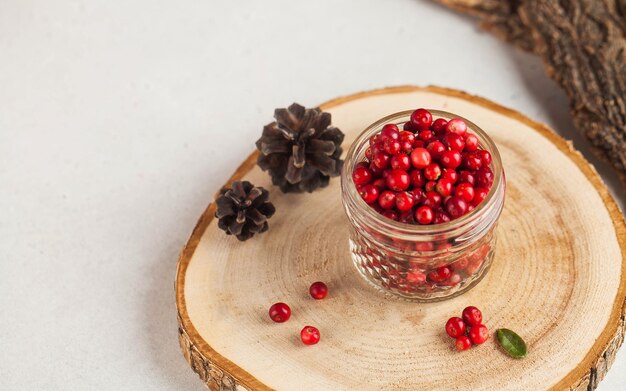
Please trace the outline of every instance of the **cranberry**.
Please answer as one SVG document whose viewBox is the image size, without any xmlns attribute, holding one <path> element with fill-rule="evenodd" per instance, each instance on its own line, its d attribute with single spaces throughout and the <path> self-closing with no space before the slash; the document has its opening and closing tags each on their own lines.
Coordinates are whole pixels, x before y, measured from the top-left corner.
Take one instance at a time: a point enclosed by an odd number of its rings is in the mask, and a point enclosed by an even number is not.
<svg viewBox="0 0 626 391">
<path fill-rule="evenodd" d="M 466 350 L 470 348 L 472 343 L 469 337 L 462 335 L 457 338 L 455 344 L 456 348 L 460 351 L 462 351 Z"/>
<path fill-rule="evenodd" d="M 457 182 L 458 178 L 458 174 L 454 169 L 446 168 L 442 170 L 442 177 L 445 178 L 449 179 L 453 184 Z"/>
<path fill-rule="evenodd" d="M 474 197 L 472 203 L 472 205 L 477 206 L 485 199 L 489 192 L 489 190 L 485 188 L 480 187 L 476 187 L 475 189 L 474 187 Z"/>
<path fill-rule="evenodd" d="M 451 221 L 450 217 L 445 211 L 441 210 L 437 210 L 436 212 L 435 210 L 435 215 L 433 221 L 434 224 L 442 224 Z"/>
<path fill-rule="evenodd" d="M 428 130 L 422 130 L 424 131 L 420 131 L 418 136 L 420 140 L 424 141 L 422 142 L 427 142 L 433 138 L 434 137 L 434 133 L 432 131 Z"/>
<path fill-rule="evenodd" d="M 426 276 L 422 271 L 416 270 L 412 270 L 407 273 L 406 279 L 408 283 L 413 284 L 421 285 L 425 283 L 426 281 Z"/>
<path fill-rule="evenodd" d="M 422 171 L 420 170 L 412 170 L 409 175 L 411 182 L 411 186 L 416 187 L 423 187 L 426 181 Z"/>
<path fill-rule="evenodd" d="M 463 159 L 463 166 L 472 171 L 478 170 L 481 166 L 482 165 L 482 161 L 478 154 L 475 152 L 469 152 L 471 153 L 467 153 Z"/>
<path fill-rule="evenodd" d="M 411 210 L 414 205 L 414 201 L 413 197 L 410 193 L 406 192 L 401 192 L 396 195 L 396 206 L 399 211 L 404 212 Z"/>
<path fill-rule="evenodd" d="M 312 284 L 309 289 L 310 294 L 314 299 L 319 300 L 323 299 L 327 296 L 328 292 L 328 288 L 326 284 L 324 282 L 318 281 Z"/>
<path fill-rule="evenodd" d="M 412 210 L 411 210 L 401 213 L 398 219 L 399 222 L 407 224 L 414 224 L 415 222 L 413 215 Z"/>
<path fill-rule="evenodd" d="M 279 302 L 272 305 L 269 310 L 269 315 L 271 319 L 275 322 L 280 323 L 286 322 L 290 318 L 291 312 L 290 308 L 286 303 Z"/>
<path fill-rule="evenodd" d="M 465 144 L 463 137 L 455 133 L 448 133 L 443 137 L 442 141 L 446 146 L 452 150 L 453 150 L 460 152 L 464 150 Z"/>
<path fill-rule="evenodd" d="M 379 191 L 379 189 L 375 186 L 371 184 L 369 184 L 360 188 L 359 193 L 360 195 L 366 203 L 370 204 L 374 202 L 378 199 Z"/>
<path fill-rule="evenodd" d="M 434 216 L 433 211 L 430 207 L 426 206 L 421 206 L 416 209 L 415 214 L 415 220 L 421 224 L 424 225 L 430 224 L 433 220 Z"/>
<path fill-rule="evenodd" d="M 425 193 L 424 192 L 421 188 L 415 188 L 410 191 L 411 195 L 413 198 L 414 205 L 416 205 L 420 203 L 424 197 Z"/>
<path fill-rule="evenodd" d="M 416 128 L 414 124 L 409 121 L 409 122 L 404 123 L 403 128 L 403 130 L 415 133 L 418 129 Z"/>
<path fill-rule="evenodd" d="M 435 140 L 436 141 L 431 141 L 426 147 L 427 150 L 430 154 L 433 159 L 438 159 L 445 150 L 446 152 L 446 147 L 441 141 Z"/>
<path fill-rule="evenodd" d="M 405 131 L 400 132 L 399 137 L 400 141 L 408 141 L 412 143 L 415 141 L 415 136 L 414 132 L 403 130 Z"/>
<path fill-rule="evenodd" d="M 416 128 L 421 131 L 429 129 L 431 125 L 433 120 L 432 115 L 428 110 L 420 108 L 414 111 L 411 115 L 411 121 Z"/>
<path fill-rule="evenodd" d="M 486 150 L 480 150 L 476 152 L 478 152 L 482 161 L 485 166 L 487 166 L 492 163 L 492 158 L 490 152 Z"/>
<path fill-rule="evenodd" d="M 473 200 L 474 196 L 474 189 L 471 184 L 467 183 L 460 183 L 455 189 L 455 193 L 454 191 L 455 196 L 460 198 L 469 203 Z"/>
<path fill-rule="evenodd" d="M 479 141 L 476 135 L 472 134 L 468 132 L 468 133 L 465 134 L 465 150 L 468 151 L 475 151 L 478 149 Z"/>
<path fill-rule="evenodd" d="M 406 171 L 398 169 L 395 169 L 390 171 L 390 172 L 386 179 L 387 186 L 390 190 L 397 191 L 403 191 L 409 188 L 410 182 L 410 178 Z"/>
<path fill-rule="evenodd" d="M 401 148 L 401 146 L 400 141 L 391 139 L 386 139 L 383 144 L 384 146 L 384 151 L 389 154 L 392 155 L 396 154 L 396 153 L 400 152 Z"/>
<path fill-rule="evenodd" d="M 382 215 L 387 218 L 395 221 L 399 220 L 399 216 L 397 212 L 394 210 L 390 209 L 383 211 Z"/>
<path fill-rule="evenodd" d="M 367 160 L 372 160 L 373 156 L 372 148 L 370 147 L 368 147 L 365 152 L 365 156 Z"/>
<path fill-rule="evenodd" d="M 383 141 L 387 139 L 396 140 L 400 139 L 399 138 L 399 128 L 394 124 L 388 124 L 384 125 L 380 134 L 381 136 L 381 140 Z"/>
<path fill-rule="evenodd" d="M 477 307 L 473 306 L 467 306 L 462 312 L 462 318 L 468 325 L 473 326 L 482 324 L 482 313 Z"/>
<path fill-rule="evenodd" d="M 450 197 L 445 204 L 446 211 L 450 216 L 453 219 L 459 218 L 467 212 L 467 203 L 462 199 L 458 197 Z"/>
<path fill-rule="evenodd" d="M 451 273 L 450 269 L 446 266 L 442 266 L 430 272 L 427 276 L 428 280 L 429 280 L 433 282 L 442 282 L 446 280 L 450 277 Z"/>
<path fill-rule="evenodd" d="M 459 151 L 453 150 L 449 150 L 442 153 L 440 160 L 442 166 L 446 168 L 450 168 L 455 169 L 461 164 L 462 160 L 462 156 Z"/>
<path fill-rule="evenodd" d="M 441 173 L 441 169 L 439 165 L 435 163 L 431 163 L 424 168 L 424 177 L 428 180 L 434 181 L 438 179 L 440 177 Z"/>
<path fill-rule="evenodd" d="M 476 185 L 480 187 L 490 188 L 493 183 L 494 179 L 494 177 L 493 173 L 490 168 L 485 166 L 485 167 L 480 168 L 476 173 L 475 178 Z"/>
<path fill-rule="evenodd" d="M 381 135 L 379 134 L 377 134 L 373 136 L 369 139 L 369 145 L 372 146 L 373 146 L 381 142 L 382 140 Z"/>
<path fill-rule="evenodd" d="M 369 168 L 374 177 L 377 178 L 381 177 L 383 172 L 384 168 L 380 168 L 372 161 L 369 166 Z"/>
<path fill-rule="evenodd" d="M 408 155 L 404 153 L 398 153 L 393 156 L 392 157 L 390 161 L 390 165 L 392 169 L 398 169 L 406 171 L 410 169 L 411 168 L 411 164 L 410 159 Z"/>
<path fill-rule="evenodd" d="M 442 118 L 437 118 L 433 123 L 431 127 L 432 131 L 437 135 L 442 134 L 446 131 L 446 126 L 447 128 L 448 121 Z"/>
<path fill-rule="evenodd" d="M 373 178 L 373 176 L 371 172 L 367 167 L 359 166 L 354 169 L 354 170 L 352 175 L 354 183 L 358 186 L 359 185 L 364 185 L 370 183 Z"/>
<path fill-rule="evenodd" d="M 320 339 L 320 333 L 318 329 L 312 326 L 306 326 L 301 330 L 300 334 L 302 342 L 306 345 L 313 345 L 318 343 Z"/>
<path fill-rule="evenodd" d="M 462 183 L 467 183 L 471 185 L 474 185 L 475 181 L 474 176 L 470 171 L 464 170 L 459 172 L 459 181 Z"/>
<path fill-rule="evenodd" d="M 395 201 L 396 195 L 394 192 L 390 191 L 383 191 L 380 195 L 378 199 L 378 202 L 381 208 L 386 209 L 390 209 L 394 207 L 395 207 Z"/>
<path fill-rule="evenodd" d="M 459 118 L 454 118 L 447 122 L 446 131 L 451 133 L 455 133 L 461 136 L 465 134 L 467 130 L 467 126 L 463 119 Z"/>
<path fill-rule="evenodd" d="M 423 205 L 431 208 L 435 208 L 441 204 L 442 196 L 436 192 L 433 191 L 429 191 L 425 193 L 424 199 L 422 202 Z"/>
<path fill-rule="evenodd" d="M 382 178 L 378 178 L 372 182 L 372 185 L 376 186 L 381 191 L 386 189 L 386 179 Z"/>
<path fill-rule="evenodd" d="M 452 191 L 453 183 L 450 179 L 446 178 L 440 178 L 436 185 L 436 190 L 442 197 L 446 197 L 450 195 Z"/>
<path fill-rule="evenodd" d="M 372 163 L 378 168 L 382 170 L 382 169 L 386 169 L 389 165 L 390 161 L 390 155 L 384 152 L 376 152 L 373 159 Z"/>
<path fill-rule="evenodd" d="M 429 181 L 425 183 L 424 190 L 427 192 L 431 191 L 435 191 L 436 186 L 437 182 L 435 181 Z"/>
<path fill-rule="evenodd" d="M 469 328 L 469 337 L 473 343 L 477 345 L 482 344 L 489 338 L 489 332 L 488 328 L 484 325 L 480 324 L 481 325 L 474 325 Z"/>
<path fill-rule="evenodd" d="M 422 169 L 428 166 L 431 162 L 431 156 L 427 149 L 423 148 L 415 148 L 410 155 L 411 162 L 413 166 L 418 169 Z"/>
<path fill-rule="evenodd" d="M 424 141 L 417 139 L 413 142 L 413 148 L 424 148 L 425 144 Z"/>
<path fill-rule="evenodd" d="M 457 317 L 451 317 L 447 322 L 445 326 L 446 333 L 453 338 L 457 338 L 465 333 L 466 329 L 465 322 L 461 318 Z"/>
</svg>

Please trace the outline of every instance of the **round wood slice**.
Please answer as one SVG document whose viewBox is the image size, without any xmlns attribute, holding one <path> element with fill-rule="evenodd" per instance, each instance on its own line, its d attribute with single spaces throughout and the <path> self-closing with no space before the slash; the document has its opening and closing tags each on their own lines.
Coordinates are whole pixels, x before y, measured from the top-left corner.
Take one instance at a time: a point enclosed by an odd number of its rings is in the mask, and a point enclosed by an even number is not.
<svg viewBox="0 0 626 391">
<path fill-rule="evenodd" d="M 345 132 L 344 151 L 366 126 L 387 114 L 418 107 L 441 109 L 469 118 L 491 135 L 499 146 L 507 177 L 507 198 L 498 229 L 498 244 L 492 268 L 481 283 L 458 298 L 431 304 L 410 303 L 381 294 L 362 279 L 351 262 L 348 246 L 348 221 L 342 208 L 339 178 L 332 179 L 328 187 L 310 194 L 283 194 L 272 185 L 268 175 L 255 166 L 256 154 L 251 155 L 238 169 L 231 180 L 244 178 L 269 190 L 277 211 L 267 232 L 242 243 L 218 229 L 211 204 L 201 217 L 179 259 L 176 284 L 180 344 L 186 359 L 211 390 L 292 390 L 543 389 L 593 389 L 607 372 L 624 337 L 626 301 L 626 227 L 621 213 L 596 172 L 572 146 L 544 126 L 492 102 L 458 91 L 434 87 L 398 87 L 362 93 L 329 101 L 320 107 L 332 114 L 333 124 Z M 517 331 L 526 341 L 530 350 L 526 359 L 514 360 L 500 351 L 493 335 L 486 344 L 459 354 L 443 330 L 447 318 L 459 315 L 467 304 L 482 308 L 486 325 L 493 331 L 502 326 Z M 276 301 L 286 301 L 292 308 L 292 318 L 282 325 L 271 322 L 266 311 Z M 299 330 L 306 325 L 316 325 L 323 335 L 318 346 L 304 346 L 299 340 Z M 308 294 L 308 285 L 317 280 L 325 281 L 331 290 L 327 299 L 315 302 Z"/>
</svg>

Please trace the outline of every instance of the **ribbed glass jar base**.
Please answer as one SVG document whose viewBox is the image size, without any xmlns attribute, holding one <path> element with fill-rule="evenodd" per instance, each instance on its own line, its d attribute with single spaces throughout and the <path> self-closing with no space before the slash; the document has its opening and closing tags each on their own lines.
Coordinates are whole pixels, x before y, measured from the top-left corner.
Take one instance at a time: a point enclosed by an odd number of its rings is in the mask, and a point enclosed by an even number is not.
<svg viewBox="0 0 626 391">
<path fill-rule="evenodd" d="M 479 241 L 475 242 L 459 251 L 451 251 L 453 245 L 446 250 L 437 250 L 407 253 L 400 253 L 371 243 L 352 227 L 349 240 L 351 256 L 357 269 L 371 284 L 385 292 L 389 292 L 408 300 L 420 302 L 430 302 L 439 301 L 451 298 L 466 292 L 478 283 L 484 276 L 490 267 L 493 259 L 496 242 L 496 236 L 493 229 Z M 441 271 L 450 274 L 438 276 Z M 442 278 L 441 282 L 433 281 Z"/>
</svg>

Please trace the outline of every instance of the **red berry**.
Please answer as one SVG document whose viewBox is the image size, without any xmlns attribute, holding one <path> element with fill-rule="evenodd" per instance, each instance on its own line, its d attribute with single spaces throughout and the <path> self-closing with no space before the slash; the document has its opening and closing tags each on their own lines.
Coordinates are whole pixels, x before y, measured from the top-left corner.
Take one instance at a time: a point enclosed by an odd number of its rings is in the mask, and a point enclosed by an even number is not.
<svg viewBox="0 0 626 391">
<path fill-rule="evenodd" d="M 442 199 L 441 195 L 436 192 L 432 191 L 429 191 L 425 193 L 424 201 L 423 199 L 422 204 L 431 208 L 435 208 L 441 204 Z"/>
<path fill-rule="evenodd" d="M 415 141 L 415 136 L 414 132 L 403 130 L 405 131 L 400 132 L 399 137 L 400 141 L 408 141 L 412 143 Z"/>
<path fill-rule="evenodd" d="M 475 189 L 474 187 L 474 197 L 472 201 L 472 205 L 477 206 L 485 199 L 489 192 L 489 190 L 485 188 L 480 187 L 476 187 Z"/>
<path fill-rule="evenodd" d="M 437 182 L 435 181 L 429 181 L 425 183 L 424 190 L 427 192 L 431 191 L 435 191 L 436 186 Z"/>
<path fill-rule="evenodd" d="M 438 179 L 440 177 L 441 173 L 441 169 L 439 165 L 435 163 L 431 163 L 424 168 L 424 177 L 428 180 L 434 181 Z"/>
<path fill-rule="evenodd" d="M 366 159 L 371 161 L 373 157 L 372 147 L 368 147 L 365 152 L 365 155 Z"/>
<path fill-rule="evenodd" d="M 301 330 L 300 334 L 302 342 L 306 345 L 313 345 L 318 343 L 320 339 L 320 333 L 318 329 L 312 326 L 306 326 Z"/>
<path fill-rule="evenodd" d="M 398 221 L 407 224 L 414 224 L 415 222 L 412 211 L 409 210 L 400 214 Z"/>
<path fill-rule="evenodd" d="M 414 205 L 416 205 L 420 203 L 423 199 L 425 195 L 424 191 L 420 188 L 415 188 L 410 191 L 410 192 L 413 198 Z"/>
<path fill-rule="evenodd" d="M 328 288 L 326 284 L 324 282 L 318 281 L 312 284 L 309 289 L 310 294 L 314 299 L 319 300 L 323 299 L 327 296 L 328 292 Z"/>
<path fill-rule="evenodd" d="M 469 152 L 471 153 L 467 153 L 463 159 L 463 166 L 468 169 L 472 171 L 476 171 L 477 170 L 481 167 L 482 163 L 481 159 L 476 152 Z"/>
<path fill-rule="evenodd" d="M 414 124 L 409 121 L 403 124 L 403 130 L 415 133 L 418 129 L 415 128 Z"/>
<path fill-rule="evenodd" d="M 271 319 L 275 322 L 279 323 L 286 322 L 290 318 L 291 312 L 290 308 L 286 303 L 279 302 L 272 305 L 269 310 L 269 315 Z"/>
<path fill-rule="evenodd" d="M 410 178 L 407 172 L 403 170 L 397 169 L 393 169 L 389 174 L 386 179 L 387 186 L 390 190 L 397 191 L 403 191 L 409 188 L 410 182 Z"/>
<path fill-rule="evenodd" d="M 411 165 L 409 156 L 405 153 L 398 153 L 394 155 L 393 155 L 390 161 L 390 165 L 392 169 L 398 169 L 406 171 L 410 169 Z"/>
<path fill-rule="evenodd" d="M 383 142 L 384 150 L 385 152 L 391 155 L 393 155 L 401 151 L 401 145 L 400 141 L 392 139 L 387 139 Z"/>
<path fill-rule="evenodd" d="M 390 209 L 394 207 L 395 207 L 395 201 L 396 195 L 394 192 L 390 191 L 383 191 L 380 195 L 378 199 L 378 202 L 381 208 L 386 209 Z"/>
<path fill-rule="evenodd" d="M 379 191 L 379 190 L 375 185 L 369 184 L 364 186 L 359 189 L 359 193 L 360 195 L 366 203 L 370 204 L 374 202 L 378 199 Z"/>
<path fill-rule="evenodd" d="M 388 124 L 384 125 L 380 134 L 383 141 L 387 139 L 396 140 L 400 139 L 399 138 L 399 128 L 394 124 Z"/>
<path fill-rule="evenodd" d="M 425 144 L 424 141 L 417 139 L 413 142 L 413 148 L 424 148 Z"/>
<path fill-rule="evenodd" d="M 386 180 L 383 178 L 378 178 L 372 182 L 372 186 L 373 185 L 376 187 L 381 191 L 386 189 Z"/>
<path fill-rule="evenodd" d="M 462 318 L 468 325 L 473 326 L 482 324 L 482 313 L 477 307 L 473 306 L 467 306 L 462 312 Z"/>
<path fill-rule="evenodd" d="M 457 182 L 458 178 L 458 173 L 453 169 L 448 168 L 444 168 L 442 172 L 442 177 L 445 178 L 449 179 L 453 184 Z"/>
<path fill-rule="evenodd" d="M 431 125 L 433 120 L 432 115 L 428 110 L 420 108 L 414 111 L 411 115 L 411 121 L 416 128 L 420 131 L 429 129 Z"/>
<path fill-rule="evenodd" d="M 462 160 L 462 156 L 459 151 L 453 150 L 449 150 L 442 153 L 440 160 L 442 166 L 446 168 L 450 168 L 455 169 L 461 164 Z"/>
<path fill-rule="evenodd" d="M 461 318 L 457 317 L 451 317 L 447 322 L 445 326 L 446 333 L 453 338 L 457 338 L 465 334 L 466 328 L 465 322 Z"/>
<path fill-rule="evenodd" d="M 375 178 L 378 178 L 382 176 L 382 171 L 383 173 L 384 168 L 382 169 L 380 168 L 372 161 L 369 166 L 369 168 L 372 174 Z"/>
<path fill-rule="evenodd" d="M 467 212 L 467 203 L 462 199 L 458 197 L 450 197 L 445 203 L 445 207 L 447 212 L 453 220 L 454 219 L 459 218 Z"/>
<path fill-rule="evenodd" d="M 414 204 L 414 200 L 411 194 L 407 192 L 401 192 L 396 195 L 396 206 L 399 211 L 404 212 L 411 210 Z"/>
<path fill-rule="evenodd" d="M 477 345 L 482 344 L 489 338 L 489 332 L 488 328 L 484 325 L 480 324 L 481 325 L 474 325 L 469 328 L 469 337 L 473 343 Z"/>
<path fill-rule="evenodd" d="M 465 144 L 463 137 L 455 133 L 448 133 L 443 137 L 442 141 L 446 146 L 452 150 L 453 150 L 460 152 L 464 150 Z"/>
<path fill-rule="evenodd" d="M 354 183 L 358 186 L 359 185 L 364 185 L 369 183 L 373 178 L 373 176 L 371 172 L 367 167 L 359 166 L 354 169 L 354 170 L 352 175 Z"/>
<path fill-rule="evenodd" d="M 446 152 L 446 147 L 441 141 L 435 140 L 436 141 L 431 141 L 426 147 L 427 150 L 430 154 L 433 159 L 438 159 L 445 150 Z"/>
<path fill-rule="evenodd" d="M 407 273 L 406 279 L 408 283 L 413 284 L 421 285 L 425 283 L 426 281 L 426 275 L 422 272 L 418 270 L 412 270 Z"/>
<path fill-rule="evenodd" d="M 442 178 L 440 179 L 439 179 L 436 185 L 436 190 L 442 197 L 446 197 L 450 195 L 452 191 L 453 184 L 451 180 L 446 178 Z"/>
<path fill-rule="evenodd" d="M 472 343 L 469 337 L 462 335 L 457 338 L 455 344 L 456 348 L 460 351 L 462 351 L 466 350 L 470 348 Z"/>
<path fill-rule="evenodd" d="M 422 130 L 424 131 L 420 131 L 418 136 L 421 141 L 427 142 L 433 138 L 434 137 L 434 133 L 432 131 L 428 130 Z"/>
<path fill-rule="evenodd" d="M 476 186 L 490 188 L 494 180 L 494 176 L 493 173 L 489 167 L 483 166 L 476 173 L 475 178 Z"/>
<path fill-rule="evenodd" d="M 415 220 L 421 224 L 426 225 L 431 223 L 434 217 L 434 216 L 433 212 L 431 208 L 427 206 L 419 206 L 415 212 Z"/>
<path fill-rule="evenodd" d="M 418 169 L 422 169 L 428 166 L 431 162 L 431 156 L 427 149 L 423 148 L 415 148 L 410 155 L 411 163 L 414 167 Z"/>
<path fill-rule="evenodd" d="M 448 121 L 442 118 L 437 118 L 433 123 L 431 127 L 431 129 L 436 135 L 443 134 L 446 130 L 446 126 L 447 128 Z"/>
<path fill-rule="evenodd" d="M 397 212 L 394 210 L 390 209 L 383 211 L 382 215 L 389 219 L 397 221 L 398 219 L 399 221 L 399 216 Z"/>
<path fill-rule="evenodd" d="M 492 158 L 490 152 L 486 150 L 481 150 L 477 151 L 484 165 L 487 166 L 492 163 Z"/>
<path fill-rule="evenodd" d="M 459 118 L 453 118 L 448 122 L 446 127 L 446 131 L 450 133 L 455 133 L 461 136 L 465 134 L 467 130 L 467 126 L 463 119 Z"/>
<path fill-rule="evenodd" d="M 472 134 L 468 132 L 468 133 L 465 134 L 465 150 L 468 151 L 475 151 L 478 149 L 479 141 L 476 135 Z"/>
<path fill-rule="evenodd" d="M 469 171 L 465 170 L 459 172 L 459 182 L 463 183 L 467 183 L 471 185 L 474 185 L 475 181 L 474 175 Z"/>
<path fill-rule="evenodd" d="M 446 280 L 451 276 L 451 271 L 449 267 L 444 266 L 436 269 L 427 274 L 428 279 L 433 282 L 442 282 Z"/>
<path fill-rule="evenodd" d="M 460 198 L 469 203 L 473 200 L 474 196 L 474 189 L 471 184 L 467 183 L 460 183 L 455 189 L 455 193 L 454 191 L 455 196 Z"/>
<path fill-rule="evenodd" d="M 412 170 L 409 175 L 411 182 L 411 186 L 416 187 L 423 187 L 426 181 L 422 171 L 420 170 Z"/>
<path fill-rule="evenodd" d="M 382 169 L 386 169 L 389 165 L 390 161 L 390 155 L 384 152 L 376 152 L 373 159 L 372 163 L 378 168 L 382 170 Z"/>
<path fill-rule="evenodd" d="M 442 224 L 451 221 L 450 217 L 445 211 L 441 210 L 437 210 L 436 212 L 435 210 L 435 215 L 433 220 L 433 224 Z"/>
</svg>

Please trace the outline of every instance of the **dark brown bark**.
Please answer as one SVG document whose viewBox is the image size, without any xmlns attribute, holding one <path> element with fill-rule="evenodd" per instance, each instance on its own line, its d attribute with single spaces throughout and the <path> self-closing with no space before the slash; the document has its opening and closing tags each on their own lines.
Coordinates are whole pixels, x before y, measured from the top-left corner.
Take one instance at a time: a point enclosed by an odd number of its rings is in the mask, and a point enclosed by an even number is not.
<svg viewBox="0 0 626 391">
<path fill-rule="evenodd" d="M 589 140 L 600 157 L 610 162 L 618 171 L 622 177 L 626 179 L 626 0 L 437 0 L 442 4 L 463 12 L 477 16 L 485 29 L 494 33 L 522 48 L 536 53 L 543 58 L 547 72 L 566 92 L 570 101 L 574 124 Z"/>
</svg>

